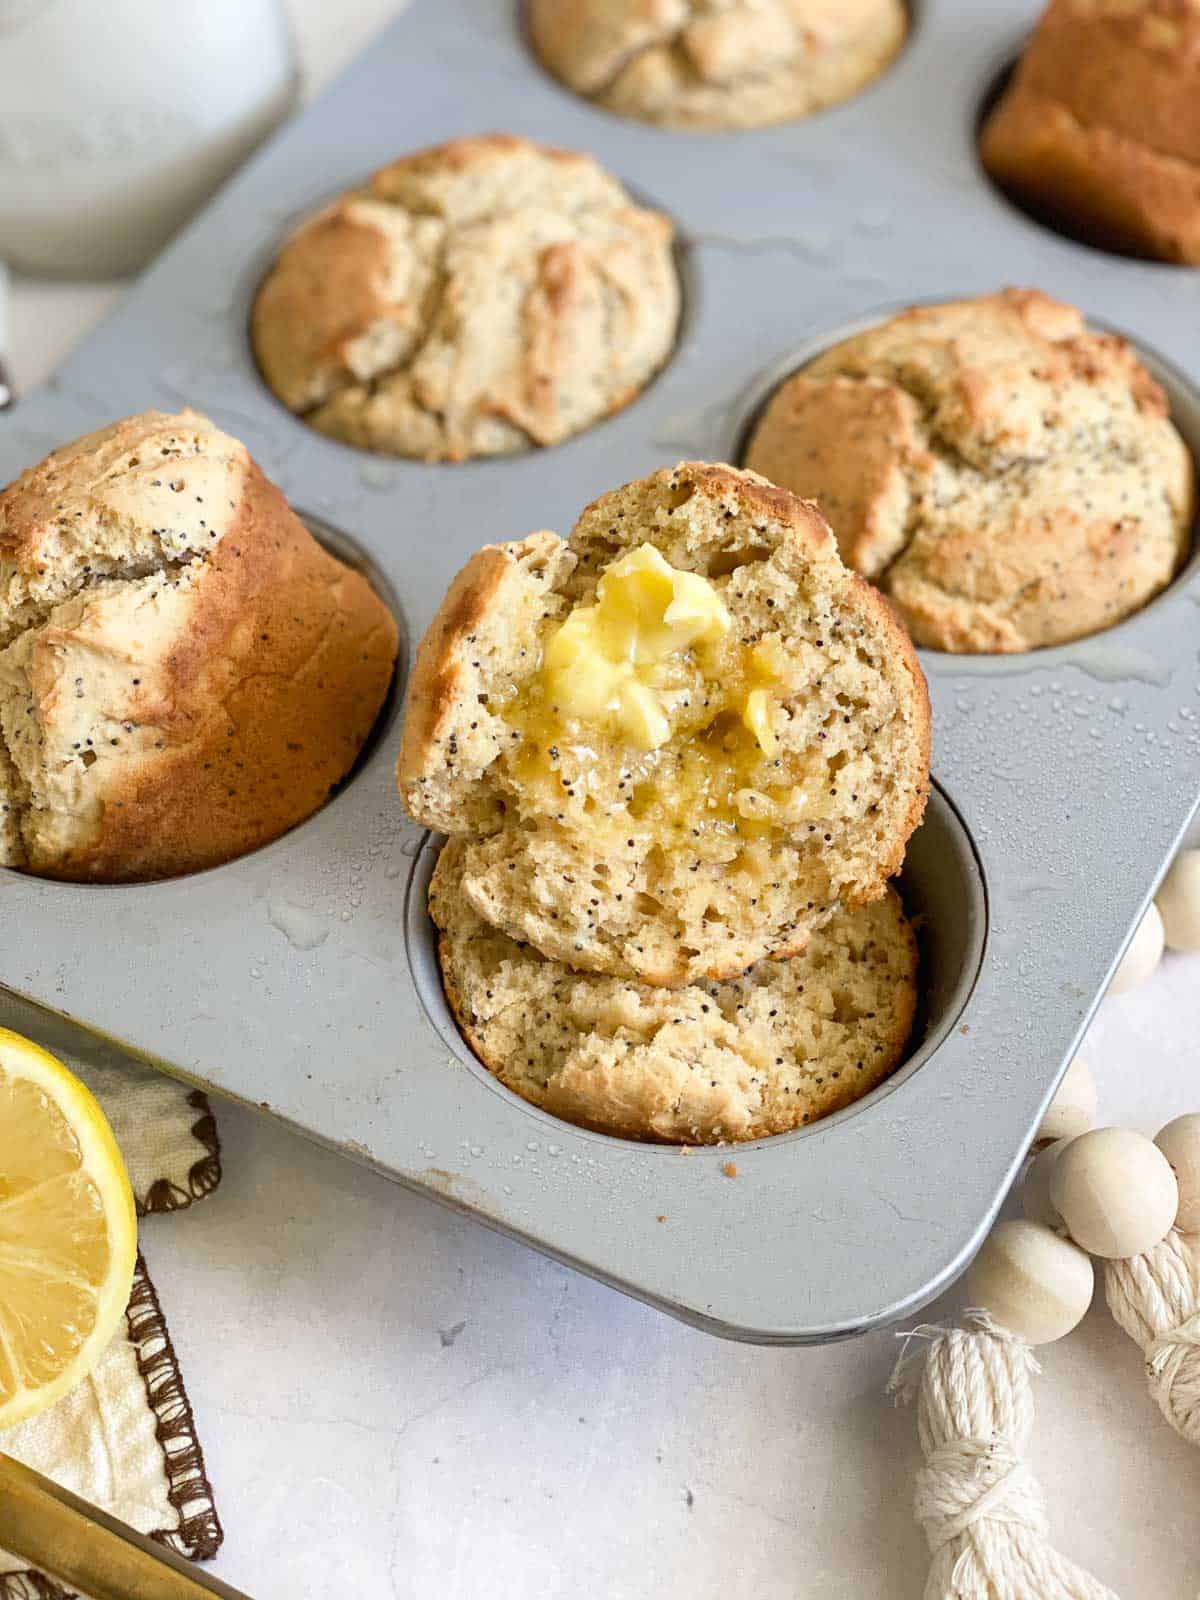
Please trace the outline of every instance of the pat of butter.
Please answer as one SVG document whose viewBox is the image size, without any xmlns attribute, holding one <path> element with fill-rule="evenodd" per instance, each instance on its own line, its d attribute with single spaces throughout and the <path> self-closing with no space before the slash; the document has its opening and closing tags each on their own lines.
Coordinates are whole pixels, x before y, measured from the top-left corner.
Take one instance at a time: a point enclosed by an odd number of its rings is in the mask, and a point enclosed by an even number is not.
<svg viewBox="0 0 1200 1600">
<path fill-rule="evenodd" d="M 690 651 L 700 651 L 724 638 L 731 626 L 730 615 L 715 588 L 702 576 L 673 568 L 653 545 L 644 544 L 613 563 L 598 580 L 595 604 L 576 608 L 546 643 L 542 670 L 548 697 L 562 715 L 589 720 L 610 719 L 633 744 L 646 751 L 658 749 L 670 738 L 671 667 Z"/>
<path fill-rule="evenodd" d="M 772 724 L 771 716 L 774 699 L 767 689 L 762 687 L 751 690 L 747 696 L 742 721 L 755 738 L 762 751 L 768 756 L 773 756 L 777 751 L 778 743 Z"/>
</svg>

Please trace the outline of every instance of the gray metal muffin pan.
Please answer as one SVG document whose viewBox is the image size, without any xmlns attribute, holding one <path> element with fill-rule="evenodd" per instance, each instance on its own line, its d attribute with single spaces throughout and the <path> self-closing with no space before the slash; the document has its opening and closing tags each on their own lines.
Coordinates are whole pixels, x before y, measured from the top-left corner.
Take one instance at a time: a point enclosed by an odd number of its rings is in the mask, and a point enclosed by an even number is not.
<svg viewBox="0 0 1200 1600">
<path fill-rule="evenodd" d="M 1033 5 L 923 0 L 911 42 L 887 76 L 854 101 L 810 121 L 747 134 L 684 135 L 617 119 L 570 96 L 530 60 L 515 8 L 498 0 L 417 0 L 324 97 L 286 127 L 173 245 L 55 379 L 0 424 L 0 472 L 5 480 L 57 443 L 130 411 L 192 403 L 244 439 L 297 505 L 339 529 L 395 602 L 409 642 L 420 637 L 452 573 L 480 543 L 569 524 L 595 494 L 681 456 L 729 457 L 763 392 L 763 382 L 888 305 L 1036 283 L 1132 336 L 1167 383 L 1178 423 L 1200 453 L 1200 273 L 1111 257 L 1059 238 L 1012 210 L 977 170 L 972 133 L 980 101 L 1032 19 Z M 991 1221 L 1046 1103 L 1200 795 L 1200 568 L 1194 560 L 1171 589 L 1135 618 L 1090 641 L 1016 658 L 923 657 L 934 704 L 936 793 L 904 874 L 909 905 L 924 914 L 926 1010 L 921 1047 L 894 1079 L 852 1109 L 811 1128 L 729 1151 L 639 1146 L 566 1126 L 516 1100 L 481 1069 L 454 1034 L 438 989 L 422 900 L 430 849 L 399 809 L 391 778 L 398 733 L 395 711 L 355 777 L 321 814 L 252 857 L 184 880 L 141 887 L 72 887 L 0 873 L 0 982 L 192 1080 L 254 1104 L 397 1179 L 713 1332 L 766 1344 L 829 1340 L 912 1314 L 964 1267 Z M 676 218 L 683 240 L 689 306 L 674 361 L 628 410 L 561 447 L 501 461 L 436 467 L 373 457 L 318 436 L 281 409 L 259 381 L 244 337 L 252 290 L 292 220 L 397 153 L 454 135 L 499 127 L 587 150 Z"/>
</svg>

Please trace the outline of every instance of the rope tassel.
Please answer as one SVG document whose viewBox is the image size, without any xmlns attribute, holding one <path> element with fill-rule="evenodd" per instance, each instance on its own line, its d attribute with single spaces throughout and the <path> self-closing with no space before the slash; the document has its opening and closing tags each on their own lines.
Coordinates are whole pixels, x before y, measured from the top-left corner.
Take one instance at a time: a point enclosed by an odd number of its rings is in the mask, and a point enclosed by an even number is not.
<svg viewBox="0 0 1200 1600">
<path fill-rule="evenodd" d="M 1022 1458 L 1034 1423 L 1030 1377 L 1040 1369 L 1029 1345 L 997 1324 L 986 1312 L 968 1312 L 964 1329 L 918 1329 L 913 1336 L 929 1341 L 919 1382 L 910 1355 L 902 1353 L 888 1390 L 908 1400 L 917 1392 L 919 1440 L 925 1461 L 916 1483 L 915 1513 L 926 1534 L 933 1557 L 924 1600 L 1117 1600 L 1112 1592 L 1049 1545 L 1043 1489 Z"/>
<path fill-rule="evenodd" d="M 1185 1236 L 1173 1229 L 1159 1244 L 1135 1257 L 1107 1261 L 1105 1271 L 1105 1296 L 1115 1320 L 1144 1353 L 1149 1390 L 1167 1421 L 1185 1440 L 1200 1446 L 1200 1236 Z"/>
</svg>

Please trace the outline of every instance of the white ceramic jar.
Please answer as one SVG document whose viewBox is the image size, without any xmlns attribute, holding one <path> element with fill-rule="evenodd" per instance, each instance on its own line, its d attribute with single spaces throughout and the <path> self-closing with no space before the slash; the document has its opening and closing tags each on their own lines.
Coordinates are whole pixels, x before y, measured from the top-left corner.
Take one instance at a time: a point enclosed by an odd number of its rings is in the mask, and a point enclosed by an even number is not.
<svg viewBox="0 0 1200 1600">
<path fill-rule="evenodd" d="M 291 37 L 277 0 L 0 0 L 0 257 L 26 273 L 99 277 L 128 273 L 146 261 L 287 112 L 296 97 L 297 81 Z"/>
</svg>

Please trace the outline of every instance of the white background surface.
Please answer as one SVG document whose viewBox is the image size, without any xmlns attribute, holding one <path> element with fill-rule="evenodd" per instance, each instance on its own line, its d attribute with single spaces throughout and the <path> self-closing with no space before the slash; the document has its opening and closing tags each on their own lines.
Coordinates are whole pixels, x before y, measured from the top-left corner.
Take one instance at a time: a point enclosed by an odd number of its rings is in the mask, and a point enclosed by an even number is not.
<svg viewBox="0 0 1200 1600">
<path fill-rule="evenodd" d="M 929 1562 L 908 1508 L 917 1454 L 911 1417 L 882 1396 L 897 1344 L 888 1334 L 814 1351 L 767 1351 L 719 1343 L 553 1264 L 236 1108 L 218 1105 L 226 1178 L 216 1197 L 182 1218 L 150 1221 L 143 1235 L 191 1392 L 228 1540 L 214 1570 L 261 1600 L 333 1595 L 339 1600 L 575 1600 L 918 1600 Z M 1137 1353 L 1098 1304 L 1074 1336 L 1045 1351 L 1033 1459 L 1047 1489 L 1056 1542 L 1129 1600 L 1191 1600 L 1200 1594 L 1200 1459 L 1163 1424 L 1146 1394 Z M 1087 1050 L 1100 1082 L 1103 1118 L 1153 1131 L 1176 1114 L 1200 1108 L 1200 957 L 1169 957 L 1147 987 L 1104 1005 Z M 38 381 L 123 291 L 122 286 L 15 283 L 8 356 L 19 391 Z M 396 7 L 385 0 L 291 0 L 309 90 L 337 72 Z M 955 1294 L 929 1315 L 955 1311 Z"/>
</svg>

